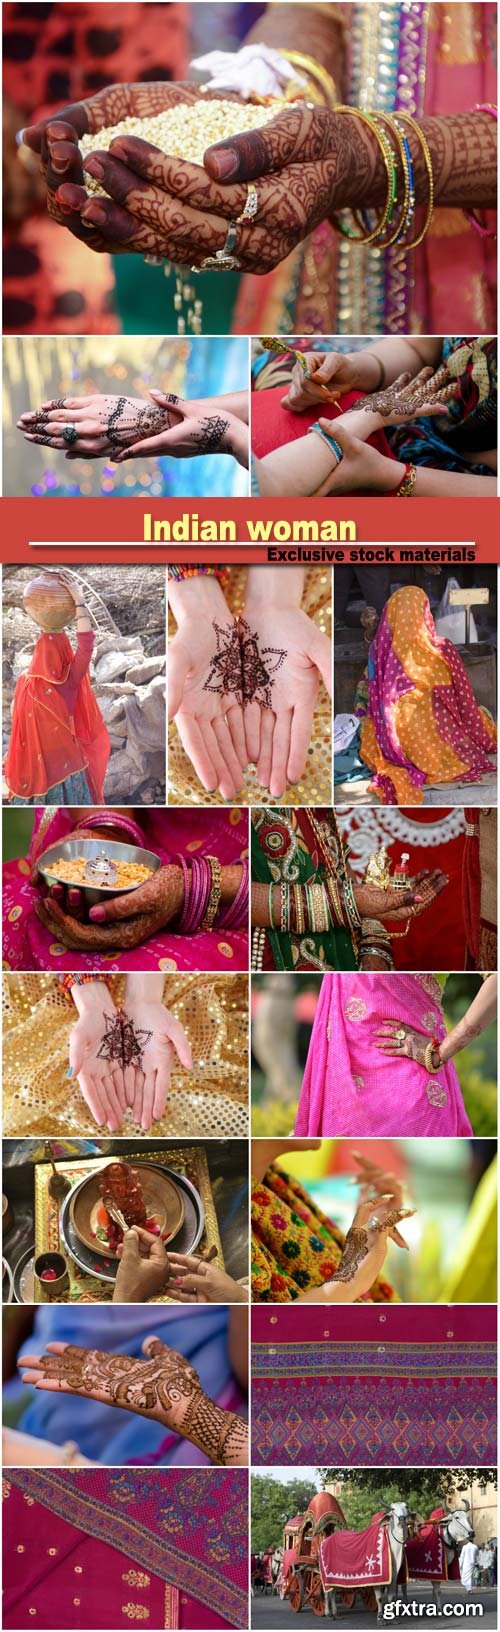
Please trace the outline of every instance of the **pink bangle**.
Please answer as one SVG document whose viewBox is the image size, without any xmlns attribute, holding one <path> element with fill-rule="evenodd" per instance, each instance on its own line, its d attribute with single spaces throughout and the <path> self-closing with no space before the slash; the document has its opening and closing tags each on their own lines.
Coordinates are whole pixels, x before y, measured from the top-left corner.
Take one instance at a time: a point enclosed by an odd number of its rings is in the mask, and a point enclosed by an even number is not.
<svg viewBox="0 0 500 1632">
<path fill-rule="evenodd" d="M 205 914 L 211 887 L 211 871 L 208 862 L 203 858 L 192 857 L 190 885 L 187 907 L 183 912 L 178 931 L 186 934 L 195 933 L 199 930 Z"/>
<path fill-rule="evenodd" d="M 242 876 L 235 896 L 233 900 L 218 918 L 217 925 L 218 930 L 240 927 L 247 927 L 249 887 L 249 860 L 245 858 L 242 863 Z"/>
<path fill-rule="evenodd" d="M 481 238 L 494 240 L 498 237 L 495 229 L 484 226 L 478 219 L 474 212 L 464 208 L 464 215 L 473 229 Z M 472 111 L 482 111 L 491 115 L 498 122 L 498 109 L 494 104 L 490 103 L 476 105 Z"/>
<path fill-rule="evenodd" d="M 145 846 L 144 834 L 137 823 L 132 819 L 126 816 L 118 816 L 111 811 L 105 810 L 97 814 L 89 815 L 78 822 L 78 829 L 83 830 L 96 827 L 113 829 L 124 832 L 133 843 L 141 848 Z"/>
</svg>

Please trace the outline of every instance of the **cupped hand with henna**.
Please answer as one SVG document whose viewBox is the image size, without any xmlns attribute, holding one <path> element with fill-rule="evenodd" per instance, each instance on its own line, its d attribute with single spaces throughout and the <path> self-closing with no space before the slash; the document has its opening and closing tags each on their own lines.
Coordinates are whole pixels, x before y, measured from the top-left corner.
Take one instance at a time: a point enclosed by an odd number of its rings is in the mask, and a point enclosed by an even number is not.
<svg viewBox="0 0 500 1632">
<path fill-rule="evenodd" d="M 242 672 L 238 625 L 229 609 L 220 585 L 215 578 L 199 576 L 169 585 L 169 597 L 178 626 L 168 650 L 168 719 L 174 719 L 183 747 L 195 770 L 200 782 L 207 792 L 219 791 L 223 798 L 229 799 L 241 792 L 248 757 L 244 729 Z"/>
<path fill-rule="evenodd" d="M 329 638 L 301 608 L 302 574 L 291 568 L 290 572 L 250 569 L 244 608 L 239 624 L 245 705 L 245 729 L 248 758 L 256 764 L 259 784 L 269 789 L 273 798 L 282 798 L 288 782 L 295 785 L 303 774 L 312 735 L 314 713 L 321 679 L 332 696 L 332 650 Z"/>
<path fill-rule="evenodd" d="M 190 1071 L 193 1065 L 191 1048 L 183 1027 L 178 1019 L 166 1008 L 161 1000 L 148 998 L 148 981 L 157 978 L 132 974 L 127 978 L 127 994 L 122 1012 L 123 1034 L 123 1070 L 126 1102 L 135 1120 L 145 1132 L 164 1115 L 172 1068 L 176 1054 L 183 1069 Z"/>
<path fill-rule="evenodd" d="M 79 920 L 60 905 L 51 894 L 34 901 L 34 910 L 46 930 L 63 945 L 74 951 L 104 953 L 113 949 L 126 950 L 137 946 L 150 939 L 175 919 L 181 911 L 184 899 L 183 871 L 176 864 L 165 864 L 154 874 L 152 879 L 135 890 L 101 903 L 90 909 L 90 922 Z"/>
<path fill-rule="evenodd" d="M 142 1359 L 56 1342 L 49 1344 L 45 1354 L 24 1356 L 19 1363 L 23 1382 L 45 1392 L 65 1392 L 130 1411 L 158 1422 L 167 1429 L 189 1439 L 205 1453 L 210 1461 L 225 1465 L 246 1465 L 248 1457 L 246 1428 L 240 1418 L 219 1408 L 203 1391 L 198 1373 L 184 1357 L 153 1336 L 144 1341 Z"/>
<path fill-rule="evenodd" d="M 119 1028 L 119 1016 L 107 985 L 97 980 L 72 986 L 72 994 L 79 1016 L 70 1033 L 69 1049 L 70 1077 L 76 1078 L 86 1103 L 97 1125 L 115 1132 L 122 1126 L 126 1107 L 125 1083 L 121 1056 L 112 1054 L 107 1041 Z"/>
</svg>

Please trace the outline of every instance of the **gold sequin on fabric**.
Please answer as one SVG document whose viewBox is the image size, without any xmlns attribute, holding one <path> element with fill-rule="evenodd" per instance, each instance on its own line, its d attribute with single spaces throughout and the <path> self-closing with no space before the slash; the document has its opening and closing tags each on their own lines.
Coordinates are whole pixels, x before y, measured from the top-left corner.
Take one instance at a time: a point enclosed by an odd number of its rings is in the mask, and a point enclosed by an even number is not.
<svg viewBox="0 0 500 1632">
<path fill-rule="evenodd" d="M 425 1085 L 425 1090 L 429 1103 L 436 1108 L 444 1108 L 447 1103 L 447 1092 L 446 1088 L 431 1078 Z"/>
<path fill-rule="evenodd" d="M 367 1005 L 361 998 L 351 997 L 344 1006 L 344 1012 L 347 1019 L 353 1023 L 359 1023 L 365 1018 L 367 1011 Z"/>
<path fill-rule="evenodd" d="M 145 1572 L 133 1569 L 131 1569 L 122 1574 L 122 1581 L 136 1588 L 147 1588 L 150 1584 L 150 1576 Z"/>
<path fill-rule="evenodd" d="M 193 1072 L 183 1072 L 175 1056 L 166 1111 L 151 1131 L 158 1137 L 191 1137 L 203 1131 L 204 1137 L 240 1137 L 248 1134 L 248 985 L 246 973 L 211 974 L 176 973 L 165 976 L 164 1003 L 185 1028 L 193 1051 Z M 96 1127 L 76 1081 L 67 1083 L 69 1033 L 78 1013 L 62 992 L 56 976 L 46 973 L 2 974 L 3 1029 L 3 1131 L 8 1136 L 95 1135 Z M 125 976 L 113 974 L 109 984 L 115 1004 L 124 1000 Z M 141 1139 L 141 1129 L 127 1117 L 117 1134 Z"/>
<path fill-rule="evenodd" d="M 150 1618 L 150 1610 L 145 1606 L 128 1602 L 122 1606 L 121 1613 L 125 1616 L 132 1620 L 145 1621 Z"/>
<path fill-rule="evenodd" d="M 297 786 L 288 785 L 280 801 L 288 806 L 330 805 L 332 800 L 332 756 L 331 703 L 322 681 L 315 710 L 312 735 L 304 774 Z M 199 804 L 204 805 L 224 805 L 224 800 L 218 792 L 208 793 L 203 789 L 183 748 L 173 720 L 169 728 L 168 757 L 168 798 L 171 805 Z M 302 607 L 321 631 L 331 637 L 331 575 L 328 569 L 323 572 L 316 568 L 306 569 Z M 256 766 L 249 766 L 245 772 L 243 792 L 232 800 L 233 805 L 263 806 L 267 803 L 272 809 L 273 801 L 258 784 Z M 242 611 L 247 575 L 247 569 L 232 567 L 224 591 L 228 605 L 236 617 Z M 171 611 L 169 617 L 169 639 L 173 638 L 177 627 Z"/>
</svg>

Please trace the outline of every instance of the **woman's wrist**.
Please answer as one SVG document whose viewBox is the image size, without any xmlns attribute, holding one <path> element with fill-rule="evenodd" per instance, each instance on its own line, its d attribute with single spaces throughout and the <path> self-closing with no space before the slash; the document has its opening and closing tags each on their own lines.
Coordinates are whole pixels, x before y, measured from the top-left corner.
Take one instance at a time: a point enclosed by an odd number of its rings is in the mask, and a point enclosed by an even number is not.
<svg viewBox="0 0 500 1632">
<path fill-rule="evenodd" d="M 186 1413 L 182 1427 L 182 1434 L 204 1452 L 213 1464 L 223 1466 L 246 1465 L 248 1460 L 248 1440 L 246 1424 L 238 1416 L 221 1408 L 202 1390 L 197 1391 Z"/>
<path fill-rule="evenodd" d="M 229 905 L 235 898 L 242 876 L 242 864 L 238 863 L 221 867 L 221 905 Z"/>
<path fill-rule="evenodd" d="M 138 1008 L 147 1003 L 155 1002 L 162 1003 L 164 988 L 164 975 L 160 973 L 149 973 L 129 972 L 126 977 L 125 1000 L 127 1008 Z"/>
<path fill-rule="evenodd" d="M 249 612 L 261 613 L 263 609 L 269 610 L 270 605 L 276 605 L 287 610 L 296 610 L 301 608 L 304 580 L 304 569 L 300 567 L 285 567 L 281 568 L 265 567 L 249 567 L 248 572 L 245 599 L 245 615 Z"/>
<path fill-rule="evenodd" d="M 248 426 L 237 416 L 232 414 L 228 420 L 227 430 L 222 440 L 219 451 L 230 453 L 244 469 L 249 467 L 249 433 Z"/>
<path fill-rule="evenodd" d="M 72 999 L 80 1015 L 91 1013 L 97 1010 L 102 1014 L 103 1003 L 107 1008 L 112 1001 L 106 981 L 97 980 L 87 981 L 83 984 L 73 983 L 71 990 Z"/>
<path fill-rule="evenodd" d="M 214 618 L 219 622 L 233 621 L 221 586 L 217 577 L 200 574 L 195 576 L 179 580 L 169 579 L 169 601 L 179 628 L 187 618 L 201 619 L 210 623 Z"/>
</svg>

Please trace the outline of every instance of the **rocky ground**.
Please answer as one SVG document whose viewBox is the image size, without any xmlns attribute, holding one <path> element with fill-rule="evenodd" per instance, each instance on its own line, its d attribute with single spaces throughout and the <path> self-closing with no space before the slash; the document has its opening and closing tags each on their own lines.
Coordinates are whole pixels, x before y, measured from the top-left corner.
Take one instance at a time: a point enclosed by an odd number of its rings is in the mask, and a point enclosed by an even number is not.
<svg viewBox="0 0 500 1632">
<path fill-rule="evenodd" d="M 165 801 L 165 572 L 153 566 L 90 567 L 81 567 L 78 573 L 94 623 L 95 643 L 90 676 L 94 692 L 110 734 L 111 752 L 105 787 L 106 803 L 153 805 Z M 23 589 L 35 575 L 32 568 L 6 567 L 3 571 L 3 753 L 8 745 L 14 688 L 19 675 L 29 667 L 36 637 L 35 627 L 23 608 Z"/>
</svg>

